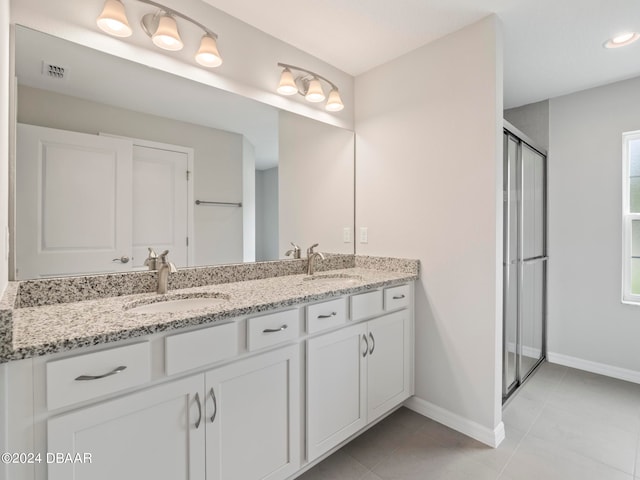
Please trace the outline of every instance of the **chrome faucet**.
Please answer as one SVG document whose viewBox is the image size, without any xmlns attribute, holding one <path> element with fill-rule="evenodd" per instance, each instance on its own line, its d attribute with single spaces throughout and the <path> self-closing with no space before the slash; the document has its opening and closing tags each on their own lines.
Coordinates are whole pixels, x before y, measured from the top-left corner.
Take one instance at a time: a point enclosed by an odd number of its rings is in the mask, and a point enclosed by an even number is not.
<svg viewBox="0 0 640 480">
<path fill-rule="evenodd" d="M 307 269 L 307 275 L 313 275 L 315 267 L 315 261 L 318 256 L 324 261 L 325 257 L 321 252 L 315 252 L 312 250 L 320 244 L 315 244 L 307 249 L 307 258 L 308 262 Z"/>
<path fill-rule="evenodd" d="M 157 270 L 157 259 L 158 257 L 156 253 L 153 248 L 149 247 L 148 248 L 148 252 L 149 250 L 148 256 L 145 260 L 144 262 L 144 266 L 147 266 L 149 270 Z"/>
<path fill-rule="evenodd" d="M 169 274 L 177 272 L 177 270 L 175 266 L 172 262 L 168 262 L 166 257 L 170 251 L 166 250 L 157 258 L 156 264 L 159 262 L 157 277 L 157 294 L 163 294 L 167 293 L 168 284 L 168 280 Z"/>
<path fill-rule="evenodd" d="M 285 252 L 285 256 L 289 256 L 293 255 L 293 259 L 300 259 L 301 257 L 301 251 L 300 247 L 296 244 L 292 242 L 290 242 L 293 248 Z"/>
</svg>

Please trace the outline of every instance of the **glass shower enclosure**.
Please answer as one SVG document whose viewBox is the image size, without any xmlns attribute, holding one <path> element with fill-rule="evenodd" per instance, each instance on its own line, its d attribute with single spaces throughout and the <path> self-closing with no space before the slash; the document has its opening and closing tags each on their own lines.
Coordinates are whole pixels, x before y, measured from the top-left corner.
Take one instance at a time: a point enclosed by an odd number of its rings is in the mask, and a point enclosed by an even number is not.
<svg viewBox="0 0 640 480">
<path fill-rule="evenodd" d="M 509 398 L 544 359 L 546 354 L 546 282 L 548 257 L 546 236 L 547 216 L 547 160 L 546 151 L 538 147 L 521 132 L 505 121 L 504 128 L 504 200 L 503 311 L 503 401 Z"/>
</svg>

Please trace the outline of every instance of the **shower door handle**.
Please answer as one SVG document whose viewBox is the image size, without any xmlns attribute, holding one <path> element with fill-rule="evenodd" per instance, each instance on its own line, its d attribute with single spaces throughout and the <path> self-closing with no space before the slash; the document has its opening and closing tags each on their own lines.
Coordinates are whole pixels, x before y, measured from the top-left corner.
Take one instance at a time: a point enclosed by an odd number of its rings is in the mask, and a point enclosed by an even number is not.
<svg viewBox="0 0 640 480">
<path fill-rule="evenodd" d="M 540 256 L 538 257 L 531 258 L 524 260 L 522 260 L 522 263 L 526 265 L 535 263 L 548 260 L 548 256 Z"/>
</svg>

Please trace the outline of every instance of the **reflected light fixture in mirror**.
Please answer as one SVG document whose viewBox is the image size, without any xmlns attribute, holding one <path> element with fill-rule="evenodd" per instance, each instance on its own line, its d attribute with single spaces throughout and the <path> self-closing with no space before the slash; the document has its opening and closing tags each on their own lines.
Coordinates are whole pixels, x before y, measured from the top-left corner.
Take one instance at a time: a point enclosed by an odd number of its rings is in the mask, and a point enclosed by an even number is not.
<svg viewBox="0 0 640 480">
<path fill-rule="evenodd" d="M 195 20 L 177 11 L 151 0 L 135 0 L 157 8 L 157 12 L 147 14 L 143 16 L 140 23 L 143 31 L 151 38 L 153 43 L 160 48 L 171 51 L 178 51 L 185 47 L 179 33 L 176 18 L 184 20 L 201 29 L 204 33 L 201 40 L 199 49 L 195 55 L 196 62 L 205 67 L 213 68 L 222 64 L 222 59 L 217 47 L 217 34 Z M 102 11 L 97 20 L 98 27 L 108 34 L 120 37 L 129 37 L 132 33 L 126 14 L 125 7 L 121 0 L 106 0 Z"/>
<path fill-rule="evenodd" d="M 174 18 L 167 14 L 162 14 L 158 16 L 157 22 L 157 26 L 151 36 L 153 43 L 160 48 L 171 51 L 178 51 L 182 49 L 184 45 L 178 31 L 177 24 Z M 150 14 L 143 17 L 142 25 L 147 25 L 144 20 L 151 15 L 151 17 L 156 17 Z M 149 20 L 153 23 L 153 18 Z"/>
<path fill-rule="evenodd" d="M 293 95 L 298 93 L 304 96 L 306 100 L 312 103 L 316 103 L 323 102 L 326 98 L 321 81 L 326 82 L 331 88 L 325 108 L 327 111 L 336 112 L 341 111 L 344 107 L 338 88 L 335 84 L 326 78 L 314 72 L 295 66 L 282 63 L 278 63 L 278 66 L 283 67 L 277 92 L 283 95 Z M 300 72 L 295 78 L 291 70 Z"/>
<path fill-rule="evenodd" d="M 107 33 L 114 36 L 121 37 L 128 37 L 132 35 L 132 30 L 129 25 L 124 6 L 120 0 L 106 0 L 103 10 L 97 21 L 98 27 Z"/>
</svg>

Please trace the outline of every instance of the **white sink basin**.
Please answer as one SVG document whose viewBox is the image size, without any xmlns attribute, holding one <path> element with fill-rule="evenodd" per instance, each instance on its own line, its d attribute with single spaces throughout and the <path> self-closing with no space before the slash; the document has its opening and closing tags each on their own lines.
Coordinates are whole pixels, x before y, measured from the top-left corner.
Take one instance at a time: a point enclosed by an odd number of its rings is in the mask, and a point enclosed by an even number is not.
<svg viewBox="0 0 640 480">
<path fill-rule="evenodd" d="M 303 281 L 324 282 L 338 283 L 349 284 L 355 284 L 363 280 L 363 278 L 361 275 L 340 273 L 327 273 L 325 274 L 316 274 L 309 276 L 303 278 Z"/>
<path fill-rule="evenodd" d="M 221 304 L 230 298 L 225 295 L 218 295 L 216 296 L 199 296 L 161 299 L 157 300 L 154 299 L 147 303 L 141 304 L 135 304 L 129 307 L 125 306 L 125 309 L 129 312 L 137 314 L 172 313 L 183 312 L 205 308 Z"/>
</svg>

